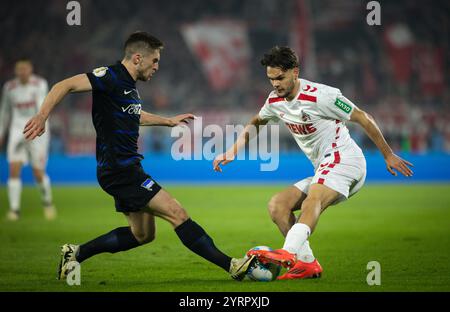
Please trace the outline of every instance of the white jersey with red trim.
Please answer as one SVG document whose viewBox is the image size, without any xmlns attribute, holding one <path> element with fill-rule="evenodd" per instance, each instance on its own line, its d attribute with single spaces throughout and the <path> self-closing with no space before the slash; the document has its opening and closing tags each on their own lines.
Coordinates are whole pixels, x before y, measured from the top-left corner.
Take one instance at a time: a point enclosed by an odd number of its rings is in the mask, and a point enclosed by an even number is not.
<svg viewBox="0 0 450 312">
<path fill-rule="evenodd" d="M 26 84 L 22 84 L 17 78 L 9 81 L 4 84 L 0 109 L 0 136 L 3 136 L 7 124 L 10 117 L 11 117 L 10 128 L 10 132 L 18 132 L 22 133 L 24 127 L 27 121 L 37 113 L 44 100 L 48 90 L 48 86 L 47 82 L 44 78 L 34 75 L 32 75 Z"/>
<path fill-rule="evenodd" d="M 259 115 L 261 119 L 266 120 L 283 121 L 290 131 L 299 146 L 317 169 L 323 157 L 330 155 L 335 156 L 335 162 L 339 163 L 339 159 L 343 154 L 347 157 L 364 157 L 361 150 L 351 137 L 347 128 L 345 122 L 349 120 L 355 105 L 341 94 L 340 90 L 329 86 L 309 81 L 304 79 L 300 79 L 300 89 L 296 96 L 292 101 L 288 101 L 284 98 L 278 97 L 275 91 L 271 92 L 264 105 L 260 110 Z"/>
</svg>

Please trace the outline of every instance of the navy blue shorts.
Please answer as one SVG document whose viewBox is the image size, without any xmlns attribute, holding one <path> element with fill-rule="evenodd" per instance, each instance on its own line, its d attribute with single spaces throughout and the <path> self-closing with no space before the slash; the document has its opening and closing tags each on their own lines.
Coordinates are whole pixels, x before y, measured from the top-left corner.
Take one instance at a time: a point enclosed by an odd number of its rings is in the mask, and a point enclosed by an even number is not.
<svg viewBox="0 0 450 312">
<path fill-rule="evenodd" d="M 155 195 L 161 190 L 161 186 L 148 175 L 143 169 L 140 163 L 137 163 L 121 169 L 107 169 L 97 168 L 97 178 L 99 183 L 103 190 L 113 197 L 115 201 L 115 207 L 117 212 L 136 212 L 142 210 Z"/>
</svg>

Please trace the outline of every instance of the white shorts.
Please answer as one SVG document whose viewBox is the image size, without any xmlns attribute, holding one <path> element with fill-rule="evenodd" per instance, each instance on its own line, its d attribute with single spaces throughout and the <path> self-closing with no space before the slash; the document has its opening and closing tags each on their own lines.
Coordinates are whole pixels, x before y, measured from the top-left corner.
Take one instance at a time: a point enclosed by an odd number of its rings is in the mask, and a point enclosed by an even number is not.
<svg viewBox="0 0 450 312">
<path fill-rule="evenodd" d="M 325 185 L 341 194 L 340 198 L 335 201 L 333 205 L 343 201 L 355 194 L 361 189 L 365 181 L 366 175 L 366 162 L 364 157 L 346 157 L 338 152 L 328 157 L 323 158 L 313 177 L 309 177 L 294 184 L 294 186 L 307 195 L 311 184 L 315 184 L 317 183 Z"/>
<path fill-rule="evenodd" d="M 9 140 L 7 150 L 7 154 L 8 162 L 20 162 L 26 165 L 30 162 L 33 168 L 41 169 L 45 169 L 47 163 L 48 157 L 48 151 L 50 136 L 48 132 L 46 132 L 41 136 L 36 138 L 32 141 L 26 141 L 23 134 L 22 135 L 22 130 L 14 130 L 10 131 Z"/>
</svg>

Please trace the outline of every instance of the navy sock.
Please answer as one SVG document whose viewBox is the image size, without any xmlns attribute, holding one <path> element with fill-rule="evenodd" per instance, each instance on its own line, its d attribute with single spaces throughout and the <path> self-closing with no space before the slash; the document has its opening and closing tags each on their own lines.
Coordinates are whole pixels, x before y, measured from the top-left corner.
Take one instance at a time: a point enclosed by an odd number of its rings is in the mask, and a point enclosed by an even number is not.
<svg viewBox="0 0 450 312">
<path fill-rule="evenodd" d="M 136 247 L 140 245 L 140 244 L 136 239 L 133 234 L 130 227 L 121 227 L 115 229 L 84 244 L 80 245 L 79 251 L 76 257 L 77 261 L 81 263 L 83 261 L 97 254 L 105 252 L 116 253 L 116 252 L 125 251 Z"/>
<path fill-rule="evenodd" d="M 204 231 L 204 229 L 195 222 L 190 219 L 188 219 L 174 230 L 184 245 L 189 249 L 198 255 L 215 264 L 221 267 L 228 272 L 230 267 L 231 258 L 218 250 L 210 236 Z"/>
</svg>

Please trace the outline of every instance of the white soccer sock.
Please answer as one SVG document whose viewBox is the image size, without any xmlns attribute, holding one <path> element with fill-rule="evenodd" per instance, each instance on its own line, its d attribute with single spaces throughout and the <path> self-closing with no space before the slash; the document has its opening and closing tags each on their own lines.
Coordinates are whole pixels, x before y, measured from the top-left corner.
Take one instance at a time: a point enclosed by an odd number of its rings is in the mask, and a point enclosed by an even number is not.
<svg viewBox="0 0 450 312">
<path fill-rule="evenodd" d="M 13 211 L 18 212 L 20 208 L 20 201 L 21 197 L 22 183 L 20 179 L 16 178 L 10 178 L 7 183 L 8 187 L 8 196 L 9 200 L 10 208 Z"/>
<path fill-rule="evenodd" d="M 297 259 L 301 260 L 303 262 L 310 263 L 314 261 L 315 259 L 312 249 L 310 247 L 309 242 L 310 241 L 306 240 L 303 245 L 298 248 L 296 253 L 297 255 Z"/>
<path fill-rule="evenodd" d="M 309 226 L 305 224 L 301 223 L 295 223 L 287 233 L 283 249 L 291 253 L 295 253 L 296 254 L 298 253 L 300 248 L 307 240 L 309 236 L 311 231 Z"/>
<path fill-rule="evenodd" d="M 45 174 L 41 183 L 39 183 L 39 187 L 41 191 L 41 197 L 44 204 L 45 205 L 50 205 L 52 202 L 52 198 L 51 185 L 49 177 L 46 175 Z"/>
</svg>

